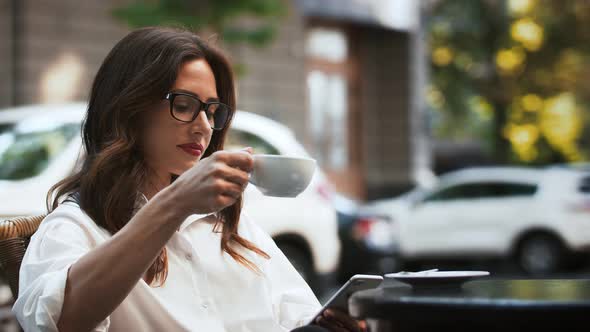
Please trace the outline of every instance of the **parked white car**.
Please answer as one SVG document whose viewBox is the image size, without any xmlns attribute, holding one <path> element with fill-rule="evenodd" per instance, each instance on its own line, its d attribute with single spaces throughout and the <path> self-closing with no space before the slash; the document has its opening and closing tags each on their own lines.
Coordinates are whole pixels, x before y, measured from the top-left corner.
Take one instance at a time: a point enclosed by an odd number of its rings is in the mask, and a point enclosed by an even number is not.
<svg viewBox="0 0 590 332">
<path fill-rule="evenodd" d="M 54 184 L 71 173 L 75 166 L 81 151 L 80 127 L 86 110 L 86 103 L 59 105 L 33 105 L 0 111 L 0 209 L 0 218 L 46 213 L 45 198 L 49 188 Z M 325 193 L 332 188 L 319 168 L 306 191 L 293 199 L 268 197 L 263 195 L 251 184 L 246 188 L 244 200 L 244 211 L 273 237 L 275 241 L 307 281 L 316 286 L 321 285 L 324 278 L 332 276 L 337 267 L 340 251 L 336 212 Z M 255 153 L 266 153 L 310 157 L 296 140 L 290 129 L 272 120 L 250 113 L 238 111 L 230 129 L 225 148 L 230 150 L 249 146 L 253 147 Z"/>
<path fill-rule="evenodd" d="M 494 257 L 515 258 L 521 268 L 530 274 L 544 274 L 560 270 L 572 254 L 590 249 L 590 170 L 564 166 L 554 166 L 545 168 L 501 167 L 472 168 L 453 172 L 441 177 L 439 182 L 429 189 L 416 189 L 398 198 L 377 201 L 370 205 L 368 209 L 389 218 L 392 222 L 401 258 L 405 260 L 459 258 L 475 258 Z"/>
</svg>

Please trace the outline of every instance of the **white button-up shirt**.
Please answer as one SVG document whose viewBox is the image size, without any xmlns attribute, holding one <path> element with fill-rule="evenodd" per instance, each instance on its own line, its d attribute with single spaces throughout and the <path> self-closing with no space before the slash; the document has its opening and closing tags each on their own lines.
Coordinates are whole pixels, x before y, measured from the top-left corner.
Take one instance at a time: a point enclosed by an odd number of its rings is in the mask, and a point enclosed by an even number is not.
<svg viewBox="0 0 590 332">
<path fill-rule="evenodd" d="M 163 287 L 152 288 L 141 279 L 126 298 L 94 331 L 186 331 L 265 332 L 288 331 L 303 324 L 319 311 L 321 305 L 311 290 L 270 237 L 243 213 L 237 230 L 240 235 L 252 242 L 271 256 L 269 261 L 246 249 L 239 251 L 259 267 L 263 274 L 257 274 L 238 263 L 220 248 L 220 233 L 213 230 L 213 224 L 205 219 L 195 222 L 205 216 L 194 215 L 189 217 L 167 243 L 168 265 L 168 277 Z M 56 331 L 63 303 L 65 286 L 69 267 L 82 256 L 112 236 L 107 231 L 94 223 L 76 204 L 65 202 L 46 217 L 32 238 L 20 269 L 19 296 L 13 307 L 14 312 L 25 331 Z M 87 310 L 93 310 L 89 302 Z"/>
</svg>

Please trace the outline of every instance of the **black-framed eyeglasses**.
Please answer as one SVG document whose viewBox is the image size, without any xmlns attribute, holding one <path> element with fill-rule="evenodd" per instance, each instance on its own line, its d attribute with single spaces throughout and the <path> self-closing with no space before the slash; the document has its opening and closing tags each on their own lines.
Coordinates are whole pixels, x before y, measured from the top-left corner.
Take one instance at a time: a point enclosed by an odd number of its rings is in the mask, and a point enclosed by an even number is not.
<svg viewBox="0 0 590 332">
<path fill-rule="evenodd" d="M 229 121 L 231 109 L 228 105 L 220 102 L 204 102 L 191 94 L 180 92 L 170 92 L 165 95 L 164 99 L 168 100 L 170 105 L 170 112 L 172 117 L 177 120 L 182 122 L 189 123 L 196 119 L 201 110 L 205 112 L 207 119 L 213 130 L 220 130 L 224 129 Z"/>
</svg>

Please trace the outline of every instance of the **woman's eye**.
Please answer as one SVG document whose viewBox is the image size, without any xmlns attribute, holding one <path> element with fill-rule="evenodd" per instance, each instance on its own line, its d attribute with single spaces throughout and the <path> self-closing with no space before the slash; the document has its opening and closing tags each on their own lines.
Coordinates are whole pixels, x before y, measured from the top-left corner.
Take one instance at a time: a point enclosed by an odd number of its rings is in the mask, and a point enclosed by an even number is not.
<svg viewBox="0 0 590 332">
<path fill-rule="evenodd" d="M 177 104 L 176 106 L 175 104 L 175 111 L 178 112 L 183 113 L 188 112 L 190 111 L 190 107 L 187 105 L 181 105 Z"/>
</svg>

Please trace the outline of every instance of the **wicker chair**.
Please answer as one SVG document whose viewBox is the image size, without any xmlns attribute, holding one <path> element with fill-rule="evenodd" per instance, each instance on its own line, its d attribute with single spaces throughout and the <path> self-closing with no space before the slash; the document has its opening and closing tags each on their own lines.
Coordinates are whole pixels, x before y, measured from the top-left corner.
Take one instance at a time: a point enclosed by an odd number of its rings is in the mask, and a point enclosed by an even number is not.
<svg viewBox="0 0 590 332">
<path fill-rule="evenodd" d="M 18 288 L 20 266 L 31 237 L 38 228 L 45 215 L 39 215 L 41 216 L 20 217 L 8 220 L 0 221 L 0 270 L 6 277 L 15 300 L 18 296 Z"/>
</svg>

